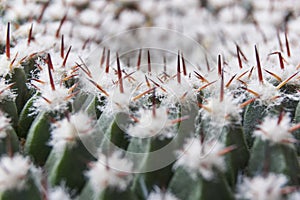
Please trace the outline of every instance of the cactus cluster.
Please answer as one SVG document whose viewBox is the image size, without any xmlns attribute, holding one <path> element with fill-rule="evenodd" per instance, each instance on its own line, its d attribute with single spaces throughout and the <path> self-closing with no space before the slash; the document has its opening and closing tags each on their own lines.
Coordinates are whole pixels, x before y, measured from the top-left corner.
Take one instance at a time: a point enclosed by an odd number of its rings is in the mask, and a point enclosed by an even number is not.
<svg viewBox="0 0 300 200">
<path fill-rule="evenodd" d="M 176 0 L 168 1 L 148 0 L 100 1 L 78 0 L 5 0 L 0 2 L 0 160 L 0 200 L 29 199 L 69 200 L 110 200 L 114 199 L 131 200 L 194 200 L 221 199 L 257 199 L 262 200 L 285 199 L 293 200 L 300 199 L 300 93 L 300 60 L 298 56 L 300 47 L 300 32 L 298 28 L 300 3 L 292 0 L 264 0 L 260 1 L 242 0 Z"/>
</svg>

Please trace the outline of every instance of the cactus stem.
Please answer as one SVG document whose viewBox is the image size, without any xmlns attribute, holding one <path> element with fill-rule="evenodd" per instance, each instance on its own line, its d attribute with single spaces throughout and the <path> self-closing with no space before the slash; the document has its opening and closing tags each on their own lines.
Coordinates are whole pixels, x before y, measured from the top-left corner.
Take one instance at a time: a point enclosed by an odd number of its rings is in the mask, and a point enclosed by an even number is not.
<svg viewBox="0 0 300 200">
<path fill-rule="evenodd" d="M 177 81 L 179 85 L 181 82 L 181 78 L 180 63 L 180 53 L 178 49 L 177 62 Z"/>
<path fill-rule="evenodd" d="M 240 105 L 240 108 L 244 108 L 245 107 L 256 100 L 256 98 L 252 98 L 246 101 Z"/>
<path fill-rule="evenodd" d="M 203 82 L 209 83 L 210 82 L 206 79 L 199 73 L 195 71 L 194 72 L 196 77 Z"/>
<path fill-rule="evenodd" d="M 72 46 L 70 46 L 65 57 L 64 58 L 62 65 L 64 67 L 65 67 L 69 54 L 72 48 Z"/>
<path fill-rule="evenodd" d="M 136 67 L 137 65 L 137 70 L 140 70 L 141 60 L 142 53 L 142 49 L 139 49 L 138 60 L 137 59 L 137 64 Z"/>
<path fill-rule="evenodd" d="M 213 84 L 218 81 L 216 80 L 214 81 L 213 81 L 202 86 L 197 89 L 197 93 L 198 92 Z"/>
<path fill-rule="evenodd" d="M 183 53 L 181 52 L 182 65 L 184 77 L 185 76 L 187 75 L 186 66 L 185 59 Z"/>
<path fill-rule="evenodd" d="M 238 148 L 237 147 L 236 145 L 233 145 L 229 146 L 218 152 L 218 155 L 221 156 L 225 155 L 225 154 L 229 153 L 234 150 Z"/>
<path fill-rule="evenodd" d="M 281 82 L 277 87 L 276 85 L 276 89 L 278 89 L 278 90 L 288 83 L 291 79 L 295 77 L 299 72 L 299 71 L 295 73 L 291 76 L 285 80 Z"/>
<path fill-rule="evenodd" d="M 147 53 L 148 65 L 148 73 L 151 74 L 151 61 L 150 52 L 148 49 Z"/>
<path fill-rule="evenodd" d="M 110 55 L 110 49 L 108 49 L 106 61 L 106 65 L 105 72 L 108 73 L 109 73 L 109 69 Z"/>
<path fill-rule="evenodd" d="M 29 47 L 32 39 L 33 39 L 32 36 L 33 24 L 31 24 L 31 25 L 28 36 L 27 44 Z"/>
<path fill-rule="evenodd" d="M 117 61 L 117 68 L 118 80 L 120 93 L 124 93 L 123 81 L 122 77 L 122 73 L 120 64 L 118 52 L 116 53 Z"/>
<path fill-rule="evenodd" d="M 282 82 L 282 80 L 279 76 L 274 73 L 269 71 L 270 70 L 263 69 L 277 80 L 280 82 Z"/>
<path fill-rule="evenodd" d="M 236 73 L 233 77 L 232 75 L 232 78 L 226 83 L 225 87 L 228 88 L 231 84 L 234 79 L 237 75 Z"/>
<path fill-rule="evenodd" d="M 64 57 L 64 36 L 62 33 L 61 40 L 61 46 L 60 51 L 61 49 L 60 53 L 62 60 Z"/>
<path fill-rule="evenodd" d="M 287 29 L 285 32 L 285 39 L 286 49 L 288 57 L 292 56 L 291 55 L 290 49 L 289 42 L 287 34 Z"/>
<path fill-rule="evenodd" d="M 55 90 L 55 86 L 51 70 L 53 70 L 53 65 L 52 63 L 50 54 L 48 53 L 47 57 L 48 56 L 47 62 L 48 66 L 48 70 L 50 82 L 51 88 L 54 92 Z"/>
<path fill-rule="evenodd" d="M 101 91 L 103 94 L 104 92 L 104 95 L 108 97 L 109 95 L 101 86 L 91 79 L 89 79 L 90 82 L 97 87 L 97 89 Z"/>
<path fill-rule="evenodd" d="M 6 55 L 7 59 L 10 59 L 10 22 L 8 22 L 7 27 L 6 42 Z"/>
<path fill-rule="evenodd" d="M 100 61 L 100 67 L 101 69 L 105 61 L 105 53 L 106 55 L 105 51 L 106 53 L 106 49 L 104 46 L 102 53 L 102 55 Z"/>
<path fill-rule="evenodd" d="M 55 37 L 58 38 L 60 33 L 60 31 L 62 27 L 62 26 L 67 18 L 67 13 L 66 13 L 61 20 L 58 28 L 56 32 Z"/>
<path fill-rule="evenodd" d="M 259 55 L 256 44 L 255 46 L 255 53 L 257 65 L 258 75 L 259 81 L 262 85 L 264 83 L 263 78 L 261 65 Z"/>
</svg>

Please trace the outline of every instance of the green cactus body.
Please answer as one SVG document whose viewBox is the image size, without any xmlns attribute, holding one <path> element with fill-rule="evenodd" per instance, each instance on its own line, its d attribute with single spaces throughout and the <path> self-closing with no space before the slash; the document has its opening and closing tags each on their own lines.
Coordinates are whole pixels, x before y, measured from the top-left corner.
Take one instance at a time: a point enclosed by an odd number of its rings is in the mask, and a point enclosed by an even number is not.
<svg viewBox="0 0 300 200">
<path fill-rule="evenodd" d="M 131 190 L 127 189 L 123 191 L 120 190 L 112 187 L 108 187 L 102 190 L 101 192 L 97 193 L 94 192 L 90 184 L 88 183 L 87 183 L 79 197 L 78 200 L 109 200 L 113 199 L 132 200 L 137 200 L 137 198 L 133 192 Z"/>
<path fill-rule="evenodd" d="M 300 168 L 299 163 L 296 152 L 293 146 L 284 144 L 271 144 L 267 141 L 262 141 L 260 138 L 256 138 L 252 149 L 248 167 L 248 172 L 250 176 L 254 176 L 259 174 L 262 175 L 269 172 L 280 173 L 284 174 L 289 180 L 289 185 L 298 185 L 300 182 Z"/>
<path fill-rule="evenodd" d="M 299 102 L 296 108 L 295 115 L 294 119 L 295 123 L 300 123 L 300 104 Z M 300 139 L 300 131 L 299 129 L 295 131 L 294 130 L 293 134 L 295 138 L 299 141 Z M 297 154 L 300 155 L 300 144 L 299 142 L 295 144 L 297 150 Z"/>
<path fill-rule="evenodd" d="M 48 142 L 50 138 L 50 117 L 49 113 L 45 112 L 40 112 L 33 122 L 29 130 L 26 140 L 24 148 L 24 150 L 26 154 L 31 156 L 35 163 L 39 165 L 44 165 L 51 150 L 51 148 L 48 144 Z"/>
<path fill-rule="evenodd" d="M 215 176 L 212 180 L 207 180 L 200 176 L 193 179 L 187 171 L 180 167 L 176 169 L 175 173 L 169 185 L 169 190 L 176 196 L 181 199 L 190 200 L 194 200 L 221 199 L 228 200 L 235 199 L 228 184 L 225 177 L 220 173 L 216 171 Z"/>
<path fill-rule="evenodd" d="M 14 100 L 10 99 L 5 99 L 0 102 L 0 110 L 6 113 L 9 117 L 11 119 L 12 125 L 15 128 L 17 128 L 18 118 L 19 118 L 18 113 L 17 107 Z"/>
<path fill-rule="evenodd" d="M 83 172 L 87 170 L 87 164 L 95 159 L 92 154 L 91 154 L 83 143 L 79 139 L 74 145 L 70 146 L 66 146 L 61 152 L 57 152 L 53 149 L 45 165 L 48 172 L 49 173 L 48 178 L 50 185 L 54 186 L 64 184 L 68 188 L 75 192 L 75 194 L 79 194 L 83 188 L 86 182 Z"/>
<path fill-rule="evenodd" d="M 0 155 L 6 154 L 11 155 L 19 151 L 19 141 L 17 136 L 13 128 L 12 127 L 8 127 L 5 132 L 6 133 L 6 137 L 0 139 Z"/>
<path fill-rule="evenodd" d="M 26 184 L 23 188 L 19 189 L 11 189 L 1 192 L 0 193 L 0 199 L 3 200 L 22 200 L 26 199 L 35 200 L 42 200 L 43 198 L 43 197 L 40 190 L 36 184 L 32 176 L 33 175 L 28 175 L 26 182 Z"/>
</svg>

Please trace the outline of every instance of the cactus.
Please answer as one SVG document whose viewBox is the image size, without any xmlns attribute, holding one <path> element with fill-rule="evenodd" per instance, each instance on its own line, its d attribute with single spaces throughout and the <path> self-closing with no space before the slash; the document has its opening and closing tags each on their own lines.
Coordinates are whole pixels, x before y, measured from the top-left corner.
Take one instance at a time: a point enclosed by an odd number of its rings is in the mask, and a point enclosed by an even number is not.
<svg viewBox="0 0 300 200">
<path fill-rule="evenodd" d="M 287 1 L 215 1 L 209 0 L 165 1 L 110 1 L 68 0 L 35 1 L 13 0 L 0 2 L 0 39 L 0 200 L 28 199 L 105 200 L 115 199 L 134 200 L 153 200 L 260 199 L 299 199 L 300 175 L 300 134 L 299 71 L 300 67 L 298 55 L 300 49 L 297 11 L 300 7 L 300 3 Z"/>
</svg>

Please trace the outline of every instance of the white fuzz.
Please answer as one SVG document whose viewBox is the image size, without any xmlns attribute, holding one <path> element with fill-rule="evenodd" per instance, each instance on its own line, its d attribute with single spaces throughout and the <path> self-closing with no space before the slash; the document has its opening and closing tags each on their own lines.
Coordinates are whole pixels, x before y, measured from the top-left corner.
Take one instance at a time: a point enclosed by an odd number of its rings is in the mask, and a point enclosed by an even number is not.
<svg viewBox="0 0 300 200">
<path fill-rule="evenodd" d="M 60 150 L 66 146 L 67 144 L 71 146 L 76 144 L 77 140 L 77 138 L 85 137 L 90 135 L 94 129 L 93 128 L 93 121 L 87 114 L 80 112 L 69 116 L 69 118 L 65 118 L 55 124 L 51 133 L 51 138 L 50 145 L 52 145 L 56 150 Z"/>
<path fill-rule="evenodd" d="M 293 135 L 288 131 L 291 127 L 290 121 L 291 121 L 289 116 L 287 115 L 289 114 L 285 114 L 282 118 L 279 124 L 278 123 L 278 117 L 274 117 L 268 116 L 264 118 L 263 122 L 259 125 L 258 126 L 259 130 L 254 131 L 254 135 L 261 138 L 264 141 L 268 140 L 269 141 L 273 143 L 283 143 L 289 141 L 293 141 Z"/>
<path fill-rule="evenodd" d="M 128 185 L 132 178 L 132 174 L 129 173 L 132 171 L 133 163 L 128 160 L 122 157 L 120 152 L 114 152 L 110 157 L 100 154 L 97 162 L 91 163 L 91 168 L 86 174 L 90 181 L 92 187 L 95 193 L 97 194 L 107 187 L 113 187 L 122 191 L 126 189 Z"/>
<path fill-rule="evenodd" d="M 179 200 L 176 196 L 171 193 L 167 191 L 165 192 L 158 189 L 154 190 L 156 191 L 151 192 L 147 199 L 148 200 Z"/>
<path fill-rule="evenodd" d="M 140 117 L 137 123 L 133 125 L 130 125 L 127 131 L 128 134 L 135 137 L 143 138 L 156 136 L 162 136 L 163 129 L 168 125 L 168 117 L 167 112 L 165 108 L 161 107 L 162 108 L 157 108 L 155 112 L 155 116 L 153 116 L 152 110 L 148 110 L 142 109 L 139 111 Z"/>
<path fill-rule="evenodd" d="M 249 178 L 245 178 L 243 182 L 243 183 L 238 186 L 238 192 L 237 197 L 240 198 L 250 200 L 278 200 L 282 199 L 281 190 L 282 187 L 287 183 L 287 179 L 284 175 L 280 174 L 274 174 L 272 173 L 265 177 L 259 176 L 258 176 L 251 179 Z"/>
<path fill-rule="evenodd" d="M 257 93 L 259 95 L 258 98 L 259 102 L 267 106 L 273 104 L 279 103 L 280 102 L 280 98 L 279 98 L 281 95 L 280 91 L 273 85 L 267 82 L 264 82 L 264 84 L 257 84 L 255 80 L 255 83 L 252 83 L 251 85 L 250 83 L 248 88 L 253 91 Z"/>
<path fill-rule="evenodd" d="M 0 102 L 6 99 L 14 99 L 16 95 L 11 91 L 12 90 L 7 87 L 9 87 L 6 83 L 6 82 L 3 78 L 1 79 L 0 80 Z"/>
<path fill-rule="evenodd" d="M 7 135 L 6 131 L 10 126 L 10 119 L 8 118 L 7 117 L 1 110 L 0 112 L 0 139 L 5 138 Z"/>
<path fill-rule="evenodd" d="M 241 117 L 240 116 L 240 112 L 242 111 L 238 104 L 238 99 L 234 99 L 234 98 L 228 95 L 225 95 L 223 100 L 221 103 L 219 96 L 218 98 L 212 97 L 207 99 L 207 104 L 205 104 L 201 111 L 203 114 L 203 118 L 210 121 L 211 124 L 216 126 L 217 127 L 222 127 L 228 124 L 234 120 L 235 122 L 239 122 Z"/>
<path fill-rule="evenodd" d="M 71 197 L 70 196 L 63 187 L 56 187 L 52 189 L 51 188 L 48 195 L 48 199 L 51 200 L 71 200 Z"/>
<path fill-rule="evenodd" d="M 214 175 L 214 169 L 217 169 L 221 171 L 225 171 L 225 164 L 224 157 L 218 153 L 224 148 L 224 145 L 216 141 L 204 142 L 202 145 L 198 138 L 192 138 L 187 140 L 182 151 L 176 151 L 176 155 L 180 157 L 175 164 L 176 168 L 180 166 L 189 172 L 192 178 L 196 178 L 198 173 L 204 178 L 208 180 L 213 179 Z"/>
<path fill-rule="evenodd" d="M 41 95 L 34 101 L 33 106 L 38 109 L 36 110 L 45 111 L 64 110 L 68 109 L 67 108 L 67 104 L 73 100 L 67 97 L 71 94 L 69 94 L 69 90 L 63 86 L 57 84 L 55 90 L 52 90 L 48 84 L 47 86 L 49 87 L 44 87 L 41 91 L 40 89 Z"/>
<path fill-rule="evenodd" d="M 26 156 L 26 158 L 20 155 L 16 155 L 12 157 L 4 156 L 0 159 L 0 191 L 2 192 L 6 190 L 13 189 L 21 189 L 26 185 L 24 185 L 26 181 L 26 176 L 28 173 L 30 167 L 30 163 L 28 158 Z"/>
</svg>

